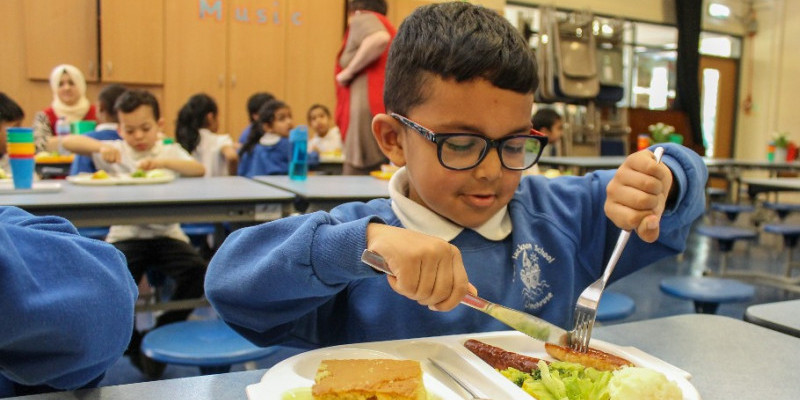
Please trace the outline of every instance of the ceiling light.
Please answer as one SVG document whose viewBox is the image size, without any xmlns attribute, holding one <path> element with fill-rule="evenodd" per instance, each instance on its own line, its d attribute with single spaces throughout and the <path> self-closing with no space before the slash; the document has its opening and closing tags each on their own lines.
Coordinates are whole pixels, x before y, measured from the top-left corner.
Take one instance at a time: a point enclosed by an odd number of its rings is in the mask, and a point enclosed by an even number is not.
<svg viewBox="0 0 800 400">
<path fill-rule="evenodd" d="M 728 19 L 731 15 L 731 11 L 729 7 L 723 4 L 717 3 L 710 3 L 708 9 L 708 14 L 712 17 L 720 19 Z"/>
</svg>

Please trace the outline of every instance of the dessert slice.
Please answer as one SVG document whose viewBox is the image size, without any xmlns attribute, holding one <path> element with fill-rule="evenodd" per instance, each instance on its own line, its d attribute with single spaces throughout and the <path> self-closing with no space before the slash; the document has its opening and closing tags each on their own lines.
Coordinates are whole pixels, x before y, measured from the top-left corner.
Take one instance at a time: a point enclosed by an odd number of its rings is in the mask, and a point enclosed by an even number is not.
<svg viewBox="0 0 800 400">
<path fill-rule="evenodd" d="M 368 359 L 352 359 L 350 360 L 323 360 L 318 368 L 315 379 L 315 383 L 312 387 L 312 395 L 315 400 L 426 400 L 427 396 L 423 383 L 421 366 L 418 361 L 410 360 Z"/>
</svg>

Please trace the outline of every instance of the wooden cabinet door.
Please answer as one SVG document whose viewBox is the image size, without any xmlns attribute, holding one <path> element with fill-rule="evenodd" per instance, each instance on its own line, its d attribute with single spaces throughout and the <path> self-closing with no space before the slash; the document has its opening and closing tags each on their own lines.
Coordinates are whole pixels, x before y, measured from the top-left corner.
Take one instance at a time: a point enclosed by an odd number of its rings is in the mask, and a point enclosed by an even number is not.
<svg viewBox="0 0 800 400">
<path fill-rule="evenodd" d="M 333 112 L 335 105 L 334 69 L 337 55 L 343 39 L 343 28 L 345 21 L 345 11 L 344 0 L 328 0 L 321 2 L 314 0 L 295 0 L 290 3 L 286 26 L 287 30 L 286 69 L 286 101 L 292 106 L 295 125 L 307 124 L 306 113 L 311 105 L 317 103 L 325 105 Z"/>
<path fill-rule="evenodd" d="M 100 0 L 101 51 L 102 81 L 107 82 L 146 84 L 163 84 L 164 48 L 164 0 Z"/>
<path fill-rule="evenodd" d="M 64 63 L 73 65 L 83 72 L 87 81 L 94 82 L 98 80 L 98 73 L 97 69 L 98 57 L 97 5 L 96 0 L 24 0 L 23 5 L 25 56 L 27 77 L 31 79 L 48 79 L 53 67 Z M 7 37 L 2 40 L 12 40 Z"/>
<path fill-rule="evenodd" d="M 227 114 L 223 111 L 227 109 L 226 91 L 227 69 L 226 42 L 228 21 L 227 8 L 223 8 L 220 2 L 200 2 L 202 7 L 198 7 L 198 2 L 190 2 L 169 0 L 164 2 L 165 27 L 164 44 L 164 105 L 162 106 L 166 123 L 165 132 L 173 136 L 178 110 L 194 94 L 203 92 L 213 97 L 216 101 L 220 110 L 219 121 L 221 127 L 227 126 Z M 220 4 L 219 8 L 202 8 L 203 3 Z"/>
<path fill-rule="evenodd" d="M 229 25 L 227 46 L 228 50 L 228 106 L 226 110 L 228 117 L 228 131 L 235 139 L 249 123 L 246 108 L 247 99 L 255 92 L 268 92 L 280 99 L 286 101 L 286 52 L 287 44 L 286 27 L 292 23 L 287 19 L 287 9 L 294 6 L 295 1 L 267 2 L 260 0 L 229 0 Z"/>
</svg>

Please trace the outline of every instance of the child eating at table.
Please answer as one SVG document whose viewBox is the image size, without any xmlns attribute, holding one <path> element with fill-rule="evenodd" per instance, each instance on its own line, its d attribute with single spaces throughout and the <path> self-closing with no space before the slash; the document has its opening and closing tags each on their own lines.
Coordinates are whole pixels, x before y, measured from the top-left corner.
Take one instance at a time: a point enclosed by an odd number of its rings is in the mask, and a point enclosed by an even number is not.
<svg viewBox="0 0 800 400">
<path fill-rule="evenodd" d="M 341 134 L 337 126 L 331 126 L 332 120 L 330 112 L 328 108 L 321 104 L 314 104 L 309 109 L 307 115 L 308 124 L 311 129 L 310 136 L 313 132 L 314 136 L 309 141 L 308 148 L 309 152 L 326 153 L 337 153 L 341 154 L 342 148 L 342 143 Z"/>
<path fill-rule="evenodd" d="M 564 328 L 571 328 L 573 308 L 581 291 L 600 276 L 621 229 L 635 230 L 616 268 L 612 281 L 684 249 L 692 222 L 702 215 L 706 169 L 700 157 L 684 147 L 667 145 L 661 164 L 648 149 L 629 156 L 618 170 L 598 171 L 579 177 L 549 179 L 539 176 L 520 177 L 522 172 L 536 162 L 547 140 L 531 129 L 530 112 L 538 82 L 534 55 L 521 35 L 497 12 L 462 1 L 419 6 L 401 25 L 389 52 L 384 99 L 387 113 L 375 116 L 371 128 L 382 150 L 394 164 L 402 167 L 390 180 L 390 199 L 344 204 L 332 210 L 287 218 L 235 231 L 211 260 L 206 279 L 206 295 L 223 320 L 259 346 L 277 343 L 296 335 L 322 345 L 501 330 L 509 327 L 466 306 L 456 307 L 466 293 L 477 293 L 488 300 L 538 316 Z M 360 260 L 365 248 L 384 256 L 394 276 L 381 275 Z"/>
<path fill-rule="evenodd" d="M 119 121 L 119 133 L 123 140 L 101 141 L 80 135 L 70 135 L 64 139 L 63 146 L 72 152 L 91 156 L 98 169 L 120 173 L 132 173 L 138 169 L 149 170 L 160 168 L 171 170 L 183 176 L 203 176 L 206 169 L 178 144 L 164 144 L 159 135 L 164 122 L 160 115 L 158 102 L 152 94 L 143 90 L 129 90 L 122 94 L 114 105 Z M 196 250 L 189 244 L 189 240 L 177 223 L 169 224 L 119 225 L 111 226 L 106 241 L 111 243 L 125 254 L 132 277 L 138 282 L 147 270 L 153 269 L 175 280 L 175 288 L 172 299 L 179 300 L 202 297 L 206 263 Z M 156 362 L 139 353 L 139 345 L 143 334 L 135 330 L 129 348 L 131 360 L 135 366 L 154 379 L 162 374 L 164 365 Z M 156 320 L 156 327 L 186 319 L 193 310 L 167 311 Z"/>
<path fill-rule="evenodd" d="M 184 149 L 202 163 L 206 169 L 205 176 L 222 176 L 235 175 L 237 171 L 238 156 L 231 138 L 226 134 L 217 134 L 218 125 L 218 108 L 214 99 L 206 94 L 200 93 L 192 96 L 180 110 L 178 116 L 176 126 L 176 140 Z"/>
<path fill-rule="evenodd" d="M 117 100 L 127 89 L 123 86 L 119 84 L 111 84 L 106 86 L 99 92 L 96 106 L 98 124 L 93 132 L 86 133 L 83 135 L 99 140 L 116 140 L 120 139 L 118 132 L 118 118 L 113 106 Z M 75 155 L 70 171 L 70 175 L 76 175 L 83 172 L 88 173 L 93 173 L 97 171 L 96 167 L 90 156 L 79 155 Z"/>
<path fill-rule="evenodd" d="M 247 140 L 239 151 L 240 162 L 238 168 L 238 175 L 249 177 L 260 175 L 284 175 L 288 173 L 291 154 L 291 144 L 289 140 L 290 132 L 293 126 L 291 108 L 281 100 L 273 99 L 264 104 L 258 112 L 258 119 L 253 123 Z M 318 153 L 309 153 L 307 159 L 310 166 L 318 164 Z"/>
</svg>

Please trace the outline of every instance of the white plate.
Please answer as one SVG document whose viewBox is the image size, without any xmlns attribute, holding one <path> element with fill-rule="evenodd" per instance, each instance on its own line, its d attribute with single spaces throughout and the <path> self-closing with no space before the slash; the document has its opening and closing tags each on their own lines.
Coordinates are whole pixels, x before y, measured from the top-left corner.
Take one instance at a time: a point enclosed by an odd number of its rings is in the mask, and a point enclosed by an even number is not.
<svg viewBox="0 0 800 400">
<path fill-rule="evenodd" d="M 435 337 L 430 338 L 364 343 L 338 346 L 309 351 L 284 360 L 268 370 L 259 383 L 247 386 L 246 391 L 249 400 L 280 400 L 285 392 L 293 389 L 310 387 L 314 382 L 314 376 L 320 361 L 324 359 L 386 358 L 395 359 L 411 359 L 421 361 L 424 383 L 428 392 L 443 400 L 464 400 L 464 394 L 452 380 L 435 369 L 427 362 L 426 358 L 434 358 L 450 371 L 464 379 L 483 392 L 487 397 L 495 399 L 534 399 L 464 347 L 463 343 L 469 339 L 475 339 L 511 351 L 539 358 L 553 360 L 544 349 L 543 343 L 532 339 L 516 331 L 508 331 Z M 624 357 L 638 366 L 650 368 L 661 372 L 680 387 L 686 400 L 700 400 L 700 395 L 690 382 L 690 374 L 657 358 L 631 347 L 621 347 L 597 340 L 592 340 L 592 347 Z"/>
<path fill-rule="evenodd" d="M 109 175 L 109 178 L 103 179 L 92 179 L 92 174 L 88 173 L 83 173 L 65 178 L 71 183 L 79 185 L 96 186 L 125 185 L 148 184 L 158 184 L 172 182 L 177 176 L 171 172 L 166 172 L 165 175 L 151 178 L 143 177 L 134 178 L 129 174 Z"/>
<path fill-rule="evenodd" d="M 37 193 L 58 192 L 62 190 L 62 185 L 60 182 L 44 181 L 34 181 L 31 189 L 14 189 L 13 182 L 11 179 L 0 179 L 0 194 L 14 194 Z"/>
</svg>

